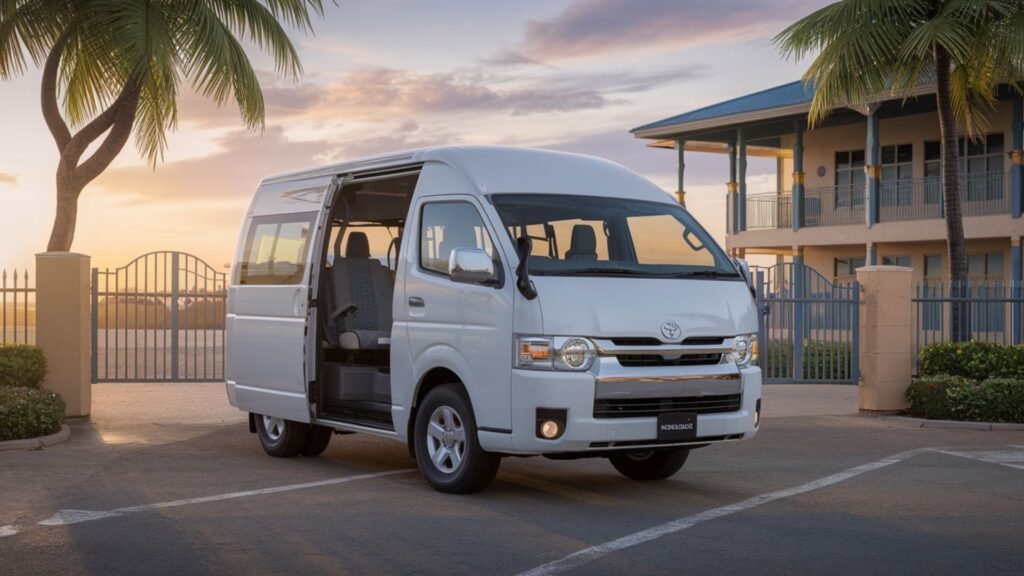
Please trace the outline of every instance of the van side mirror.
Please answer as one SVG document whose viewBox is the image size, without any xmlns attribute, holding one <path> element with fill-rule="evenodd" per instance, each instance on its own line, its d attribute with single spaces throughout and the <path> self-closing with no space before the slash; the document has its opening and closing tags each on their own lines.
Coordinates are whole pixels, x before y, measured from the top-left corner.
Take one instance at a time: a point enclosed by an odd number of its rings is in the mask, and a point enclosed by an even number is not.
<svg viewBox="0 0 1024 576">
<path fill-rule="evenodd" d="M 732 258 L 733 262 L 739 270 L 743 279 L 750 288 L 753 293 L 757 289 L 754 285 L 754 280 L 748 263 L 742 259 Z"/>
<path fill-rule="evenodd" d="M 494 285 L 499 283 L 499 279 L 495 269 L 494 260 L 483 250 L 472 248 L 456 248 L 451 251 L 449 259 L 449 269 L 451 281 L 470 284 Z"/>
</svg>

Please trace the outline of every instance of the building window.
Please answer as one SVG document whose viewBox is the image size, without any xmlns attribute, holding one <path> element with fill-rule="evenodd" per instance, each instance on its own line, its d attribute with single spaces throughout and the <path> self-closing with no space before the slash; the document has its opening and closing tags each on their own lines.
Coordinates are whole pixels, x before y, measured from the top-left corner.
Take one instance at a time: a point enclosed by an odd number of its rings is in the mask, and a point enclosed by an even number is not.
<svg viewBox="0 0 1024 576">
<path fill-rule="evenodd" d="M 913 152 L 913 147 L 910 143 L 900 145 L 890 145 L 881 147 L 881 187 L 880 202 L 882 206 L 906 206 L 912 204 Z"/>
<path fill-rule="evenodd" d="M 1004 279 L 1004 255 L 1000 253 L 968 254 L 968 277 L 972 284 L 970 288 L 971 297 L 984 300 L 972 307 L 971 322 L 972 332 L 1001 332 L 1005 329 L 1004 302 L 992 301 L 1005 297 L 1002 284 L 996 282 Z"/>
<path fill-rule="evenodd" d="M 861 208 L 864 204 L 865 175 L 864 171 L 865 163 L 864 150 L 849 151 L 835 152 L 835 180 L 836 192 L 835 207 L 840 208 Z"/>
<path fill-rule="evenodd" d="M 882 265 L 895 266 L 912 267 L 911 260 L 911 256 L 884 256 L 882 259 Z"/>
<path fill-rule="evenodd" d="M 943 274 L 942 269 L 942 255 L 924 255 L 924 282 L 922 287 L 925 297 L 935 298 L 939 296 L 939 290 L 942 283 Z M 942 302 L 925 302 L 920 309 L 922 316 L 921 322 L 923 330 L 940 330 L 942 326 Z"/>
<path fill-rule="evenodd" d="M 1003 133 L 994 133 L 974 140 L 966 140 L 962 137 L 958 141 L 958 155 L 960 162 L 962 197 L 967 201 L 999 200 L 1003 198 L 1004 186 L 1005 141 Z M 941 146 L 939 141 L 927 141 L 925 145 L 925 203 L 938 203 L 941 199 Z"/>
<path fill-rule="evenodd" d="M 856 269 L 865 265 L 865 257 L 854 257 L 852 258 L 834 258 L 834 281 L 843 281 L 851 279 L 856 275 Z"/>
</svg>

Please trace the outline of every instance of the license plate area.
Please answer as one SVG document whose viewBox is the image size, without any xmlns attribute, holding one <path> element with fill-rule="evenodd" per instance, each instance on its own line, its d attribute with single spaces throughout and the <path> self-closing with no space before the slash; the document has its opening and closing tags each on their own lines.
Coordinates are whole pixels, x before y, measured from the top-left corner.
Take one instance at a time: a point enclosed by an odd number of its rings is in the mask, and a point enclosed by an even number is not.
<svg viewBox="0 0 1024 576">
<path fill-rule="evenodd" d="M 659 414 L 657 422 L 657 440 L 660 442 L 674 442 L 695 440 L 697 437 L 697 414 L 693 413 L 684 413 L 679 412 Z"/>
</svg>

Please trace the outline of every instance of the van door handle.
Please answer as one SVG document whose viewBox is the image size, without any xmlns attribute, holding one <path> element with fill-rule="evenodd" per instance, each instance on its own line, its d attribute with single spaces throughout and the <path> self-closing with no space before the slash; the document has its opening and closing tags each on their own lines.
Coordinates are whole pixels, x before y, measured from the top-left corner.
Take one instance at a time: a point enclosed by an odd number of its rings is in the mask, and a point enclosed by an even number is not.
<svg viewBox="0 0 1024 576">
<path fill-rule="evenodd" d="M 410 297 L 408 300 L 408 305 L 411 307 L 416 307 L 420 308 L 425 307 L 425 302 L 422 298 L 418 297 Z"/>
</svg>

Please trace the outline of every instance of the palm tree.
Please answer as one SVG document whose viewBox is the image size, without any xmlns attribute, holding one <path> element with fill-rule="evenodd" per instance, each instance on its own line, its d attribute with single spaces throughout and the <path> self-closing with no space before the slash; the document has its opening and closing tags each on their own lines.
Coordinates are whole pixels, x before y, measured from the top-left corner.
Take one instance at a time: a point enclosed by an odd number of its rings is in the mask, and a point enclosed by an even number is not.
<svg viewBox="0 0 1024 576">
<path fill-rule="evenodd" d="M 833 108 L 863 106 L 878 101 L 885 93 L 909 98 L 923 82 L 934 78 L 942 155 L 944 203 L 951 282 L 955 294 L 966 295 L 967 266 L 960 199 L 958 133 L 962 130 L 968 138 L 982 136 L 997 102 L 997 87 L 1002 83 L 1011 83 L 1015 89 L 1024 69 L 1024 3 L 1020 0 L 842 0 L 816 11 L 783 30 L 774 40 L 784 55 L 799 60 L 812 53 L 818 52 L 802 79 L 816 88 L 808 118 L 811 126 L 825 118 Z M 954 306 L 951 317 L 953 339 L 959 340 L 969 338 L 969 319 L 960 306 Z"/>
<path fill-rule="evenodd" d="M 105 170 L 124 147 L 133 133 L 139 154 L 155 167 L 167 147 L 166 132 L 177 127 L 177 91 L 184 80 L 199 94 L 221 105 L 235 99 L 243 122 L 249 129 L 261 129 L 264 122 L 264 103 L 260 83 L 243 47 L 245 41 L 272 55 L 277 73 L 297 79 L 302 70 L 298 55 L 283 26 L 290 26 L 310 33 L 312 15 L 323 16 L 323 0 L 0 0 L 0 78 L 7 80 L 24 72 L 28 61 L 42 69 L 41 102 L 44 119 L 60 154 L 56 175 L 57 210 L 47 250 L 69 251 L 73 242 L 79 197 L 85 187 Z M 85 155 L 95 143 L 94 153 Z"/>
</svg>

